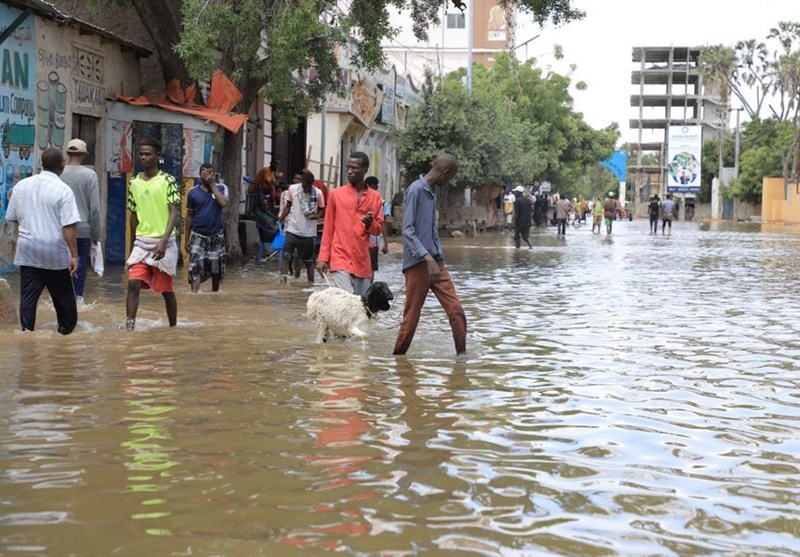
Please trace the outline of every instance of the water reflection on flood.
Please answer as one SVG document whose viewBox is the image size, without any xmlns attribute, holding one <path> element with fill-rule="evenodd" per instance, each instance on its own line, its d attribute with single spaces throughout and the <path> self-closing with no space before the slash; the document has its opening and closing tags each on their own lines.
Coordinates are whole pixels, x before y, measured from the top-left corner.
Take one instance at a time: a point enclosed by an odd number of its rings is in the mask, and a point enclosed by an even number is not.
<svg viewBox="0 0 800 557">
<path fill-rule="evenodd" d="M 2 328 L 0 552 L 7 555 L 312 555 L 333 552 L 363 555 L 451 554 L 456 555 L 798 555 L 800 549 L 800 234 L 785 228 L 677 224 L 672 237 L 647 236 L 647 222 L 620 223 L 611 238 L 571 229 L 563 242 L 550 231 L 532 233 L 533 250 L 515 250 L 508 235 L 446 242 L 448 262 L 469 319 L 469 357 L 457 362 L 445 314 L 431 299 L 407 358 L 390 357 L 401 303 L 373 329 L 365 351 L 359 341 L 314 346 L 314 330 L 303 314 L 310 289 L 302 282 L 279 287 L 275 266 L 231 269 L 219 294 L 192 295 L 179 283 L 179 327 L 167 328 L 161 297 L 143 292 L 137 333 L 124 333 L 124 279 L 119 269 L 90 281 L 78 331 L 67 337 L 57 335 L 53 310 L 40 303 L 38 331 L 22 335 L 9 325 Z M 397 292 L 402 284 L 399 253 L 383 257 L 380 275 Z"/>
</svg>

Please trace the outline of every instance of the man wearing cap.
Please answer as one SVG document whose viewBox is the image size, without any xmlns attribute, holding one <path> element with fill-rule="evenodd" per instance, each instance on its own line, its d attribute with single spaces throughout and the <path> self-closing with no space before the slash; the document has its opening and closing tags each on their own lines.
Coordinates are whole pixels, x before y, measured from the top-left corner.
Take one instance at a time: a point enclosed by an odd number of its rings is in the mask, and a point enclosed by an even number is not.
<svg viewBox="0 0 800 557">
<path fill-rule="evenodd" d="M 533 203 L 530 197 L 525 197 L 523 186 L 516 186 L 513 190 L 515 197 L 513 208 L 513 214 L 515 229 L 514 241 L 516 249 L 521 247 L 521 240 L 522 238 L 531 250 L 532 246 L 529 240 L 529 235 L 532 219 L 532 213 Z"/>
<path fill-rule="evenodd" d="M 69 141 L 67 147 L 68 160 L 60 179 L 71 188 L 74 194 L 80 216 L 80 221 L 77 226 L 78 266 L 77 271 L 73 278 L 74 293 L 78 304 L 83 302 L 86 279 L 92 245 L 100 241 L 101 226 L 100 221 L 100 197 L 97 173 L 82 164 L 87 154 L 87 144 L 82 140 L 77 138 Z"/>
<path fill-rule="evenodd" d="M 604 215 L 604 219 L 607 232 L 607 236 L 612 234 L 613 222 L 615 218 L 618 205 L 614 197 L 614 192 L 609 192 L 608 195 L 603 203 Z"/>
</svg>

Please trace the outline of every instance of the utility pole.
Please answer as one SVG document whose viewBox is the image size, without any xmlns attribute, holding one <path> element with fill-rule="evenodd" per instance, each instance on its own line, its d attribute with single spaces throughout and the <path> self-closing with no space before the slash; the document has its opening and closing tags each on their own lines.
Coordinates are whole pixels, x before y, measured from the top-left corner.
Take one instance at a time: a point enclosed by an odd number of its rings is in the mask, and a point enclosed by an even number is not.
<svg viewBox="0 0 800 557">
<path fill-rule="evenodd" d="M 473 50 L 473 38 L 474 0 L 465 0 L 466 8 L 468 42 L 467 47 L 467 81 L 466 85 L 467 91 L 471 93 L 472 89 L 472 80 L 473 74 L 472 70 Z M 465 207 L 471 207 L 471 190 L 469 187 L 465 187 L 464 192 L 464 201 Z"/>
<path fill-rule="evenodd" d="M 736 120 L 735 137 L 735 149 L 734 172 L 734 178 L 738 178 L 740 155 L 740 114 L 743 109 L 742 107 L 735 109 L 737 114 Z"/>
<path fill-rule="evenodd" d="M 326 131 L 327 109 L 326 99 L 323 99 L 321 107 L 321 125 L 320 130 L 321 134 L 320 145 L 320 174 L 319 179 L 325 181 L 325 154 Z"/>
<path fill-rule="evenodd" d="M 472 76 L 473 40 L 474 0 L 466 0 L 465 3 L 467 6 L 467 32 L 468 36 L 467 55 L 467 90 L 472 91 Z"/>
</svg>

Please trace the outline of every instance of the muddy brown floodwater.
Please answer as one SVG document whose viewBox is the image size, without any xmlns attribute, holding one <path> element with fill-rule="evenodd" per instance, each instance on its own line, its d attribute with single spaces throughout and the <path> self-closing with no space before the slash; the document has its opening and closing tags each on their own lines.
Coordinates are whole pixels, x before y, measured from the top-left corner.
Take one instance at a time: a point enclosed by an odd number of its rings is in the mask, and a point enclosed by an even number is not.
<svg viewBox="0 0 800 557">
<path fill-rule="evenodd" d="M 161 298 L 143 291 L 137 332 L 124 332 L 124 278 L 120 267 L 90 279 L 78 329 L 67 338 L 57 335 L 52 307 L 41 301 L 37 332 L 22 334 L 13 326 L 2 327 L 0 549 L 2 555 L 95 556 L 440 555 L 800 555 L 800 235 L 796 228 L 677 223 L 671 237 L 648 236 L 646 221 L 616 223 L 612 238 L 570 228 L 561 242 L 552 230 L 532 232 L 533 249 L 514 250 L 510 237 L 490 233 L 477 239 L 446 240 L 446 258 L 469 319 L 469 357 L 457 362 L 445 315 L 431 298 L 407 358 L 391 357 L 402 300 L 374 328 L 365 348 L 353 341 L 314 346 L 314 328 L 304 315 L 309 290 L 303 282 L 280 286 L 274 263 L 230 268 L 219 294 L 190 295 L 183 279 L 178 282 L 179 326 L 168 329 Z M 397 292 L 402 284 L 399 253 L 382 256 L 379 277 Z M 16 296 L 19 277 L 10 278 Z"/>
</svg>

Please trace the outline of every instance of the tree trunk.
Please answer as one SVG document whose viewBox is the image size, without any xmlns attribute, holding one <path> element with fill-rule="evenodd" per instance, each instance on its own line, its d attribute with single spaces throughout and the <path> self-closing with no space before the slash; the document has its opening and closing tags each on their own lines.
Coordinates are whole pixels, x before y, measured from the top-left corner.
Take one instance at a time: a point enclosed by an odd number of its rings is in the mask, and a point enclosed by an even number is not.
<svg viewBox="0 0 800 557">
<path fill-rule="evenodd" d="M 224 177 L 229 189 L 229 202 L 224 216 L 229 260 L 240 261 L 243 255 L 243 249 L 239 241 L 238 229 L 239 225 L 239 214 L 242 179 L 242 151 L 244 140 L 244 126 L 237 134 L 226 130 L 224 135 L 223 159 L 225 167 Z M 260 90 L 264 83 L 258 80 L 253 80 L 246 72 L 236 84 L 243 96 L 242 100 L 233 110 L 240 113 L 248 113 Z M 234 66 L 233 61 L 229 54 L 224 53 L 220 68 L 228 75 L 232 75 Z"/>
<path fill-rule="evenodd" d="M 176 24 L 168 5 L 164 0 L 138 0 L 131 2 L 143 25 L 154 43 L 156 52 L 159 58 L 165 83 L 169 83 L 173 79 L 177 79 L 183 87 L 192 81 L 185 65 L 176 52 L 174 48 L 180 39 L 180 27 Z"/>
<path fill-rule="evenodd" d="M 242 129 L 237 134 L 226 130 L 224 134 L 223 160 L 225 165 L 224 178 L 229 190 L 229 201 L 224 215 L 228 255 L 230 261 L 240 261 L 243 253 L 238 234 L 239 221 L 240 196 L 242 179 L 241 174 L 241 154 L 244 130 Z"/>
</svg>

